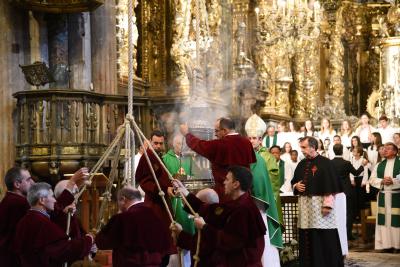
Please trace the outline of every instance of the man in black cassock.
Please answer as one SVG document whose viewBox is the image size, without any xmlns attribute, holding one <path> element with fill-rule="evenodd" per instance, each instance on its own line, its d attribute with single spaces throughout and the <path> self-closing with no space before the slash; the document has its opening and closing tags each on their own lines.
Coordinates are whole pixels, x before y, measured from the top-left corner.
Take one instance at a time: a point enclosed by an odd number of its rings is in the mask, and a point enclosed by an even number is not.
<svg viewBox="0 0 400 267">
<path fill-rule="evenodd" d="M 291 183 L 293 187 L 294 194 L 299 195 L 299 200 L 298 204 L 299 212 L 298 224 L 299 230 L 300 267 L 335 267 L 344 266 L 343 260 L 335 216 L 335 208 L 334 204 L 335 194 L 342 191 L 333 166 L 329 159 L 322 156 L 317 153 L 318 141 L 312 137 L 305 137 L 300 142 L 300 146 L 305 158 L 298 165 L 296 169 Z"/>
</svg>

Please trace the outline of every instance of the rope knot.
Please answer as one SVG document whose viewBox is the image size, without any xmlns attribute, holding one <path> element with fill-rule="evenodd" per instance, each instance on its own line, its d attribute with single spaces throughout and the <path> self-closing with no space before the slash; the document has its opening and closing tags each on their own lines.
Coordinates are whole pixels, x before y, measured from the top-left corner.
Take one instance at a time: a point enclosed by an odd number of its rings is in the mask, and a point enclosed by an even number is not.
<svg viewBox="0 0 400 267">
<path fill-rule="evenodd" d="M 160 191 L 159 194 L 159 196 L 164 197 L 165 195 L 166 194 L 162 191 Z"/>
<path fill-rule="evenodd" d="M 134 119 L 133 115 L 128 113 L 127 115 L 126 113 L 126 123 L 131 123 L 129 122 L 134 120 Z"/>
</svg>

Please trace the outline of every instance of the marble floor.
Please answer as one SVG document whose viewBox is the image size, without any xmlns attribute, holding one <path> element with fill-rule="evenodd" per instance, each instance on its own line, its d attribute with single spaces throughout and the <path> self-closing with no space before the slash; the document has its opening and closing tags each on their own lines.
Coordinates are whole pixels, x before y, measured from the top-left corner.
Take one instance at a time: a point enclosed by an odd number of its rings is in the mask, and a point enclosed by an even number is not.
<svg viewBox="0 0 400 267">
<path fill-rule="evenodd" d="M 351 251 L 347 258 L 345 262 L 345 266 L 352 267 L 400 267 L 400 254 L 387 253 L 367 252 L 368 251 L 361 252 Z"/>
</svg>

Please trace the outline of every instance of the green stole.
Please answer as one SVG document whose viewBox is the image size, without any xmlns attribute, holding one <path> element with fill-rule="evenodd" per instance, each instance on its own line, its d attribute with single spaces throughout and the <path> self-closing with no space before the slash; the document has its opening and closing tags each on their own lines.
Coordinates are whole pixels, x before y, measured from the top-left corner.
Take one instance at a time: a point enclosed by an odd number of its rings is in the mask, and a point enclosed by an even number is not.
<svg viewBox="0 0 400 267">
<path fill-rule="evenodd" d="M 391 214 L 391 227 L 400 227 L 400 192 L 398 193 L 392 193 Z M 378 217 L 377 219 L 378 225 L 385 225 L 385 193 L 382 189 L 378 195 Z M 378 164 L 377 171 L 377 178 L 383 179 L 384 175 L 385 167 L 386 169 L 387 159 Z M 393 171 L 393 179 L 400 173 L 400 158 L 396 156 Z"/>
<path fill-rule="evenodd" d="M 285 180 L 285 162 L 282 160 L 280 160 L 279 163 L 279 172 L 280 186 L 282 186 L 284 184 Z"/>
<path fill-rule="evenodd" d="M 263 158 L 265 163 L 268 170 L 269 176 L 271 182 L 272 188 L 274 194 L 280 222 L 283 226 L 283 219 L 281 203 L 280 192 L 280 187 L 279 171 L 279 167 L 275 158 L 269 151 L 268 149 L 264 147 L 260 147 L 256 154 L 258 154 Z"/>
<path fill-rule="evenodd" d="M 270 141 L 271 137 L 267 135 L 266 140 L 266 144 L 264 145 L 268 148 L 272 147 L 270 145 Z M 272 144 L 274 147 L 277 143 L 277 133 L 274 133 L 274 135 Z"/>
<path fill-rule="evenodd" d="M 251 164 L 250 168 L 253 175 L 252 196 L 259 201 L 264 203 L 266 208 L 266 214 L 267 218 L 268 230 L 270 241 L 272 245 L 279 248 L 283 248 L 282 231 L 277 208 L 266 164 L 263 158 L 258 154 L 260 153 L 256 153 L 256 163 Z"/>
<path fill-rule="evenodd" d="M 175 218 L 178 223 L 181 224 L 184 231 L 192 235 L 195 233 L 194 221 L 188 218 L 188 214 L 183 208 L 183 203 L 181 197 L 172 197 L 171 200 L 172 208 L 175 215 Z M 163 157 L 163 161 L 169 172 L 173 175 L 177 174 L 180 168 L 182 167 L 187 175 L 191 175 L 191 163 L 190 159 L 186 159 L 179 160 L 173 150 L 169 150 Z"/>
</svg>

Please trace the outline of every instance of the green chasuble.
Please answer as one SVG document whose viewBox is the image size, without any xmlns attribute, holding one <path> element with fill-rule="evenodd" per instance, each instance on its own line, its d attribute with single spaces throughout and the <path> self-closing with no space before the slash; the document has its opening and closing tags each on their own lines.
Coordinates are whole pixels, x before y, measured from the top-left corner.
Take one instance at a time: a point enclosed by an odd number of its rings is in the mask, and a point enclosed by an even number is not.
<svg viewBox="0 0 400 267">
<path fill-rule="evenodd" d="M 181 197 L 173 197 L 171 200 L 173 212 L 174 212 L 176 221 L 182 225 L 184 231 L 193 235 L 195 232 L 194 221 L 188 218 L 188 214 L 183 208 L 183 203 Z M 179 159 L 176 155 L 173 150 L 169 150 L 163 157 L 163 161 L 165 165 L 171 174 L 172 176 L 178 173 L 179 169 L 182 167 L 187 175 L 191 175 L 191 160 L 186 158 L 181 161 Z"/>
<path fill-rule="evenodd" d="M 279 248 L 283 248 L 282 232 L 281 225 L 279 221 L 279 217 L 273 192 L 266 164 L 263 158 L 256 152 L 256 163 L 251 164 L 251 170 L 253 177 L 252 196 L 256 199 L 264 203 L 265 203 L 266 209 L 267 220 L 270 243 L 274 246 Z"/>
<path fill-rule="evenodd" d="M 256 154 L 259 154 L 264 160 L 266 164 L 268 171 L 271 183 L 275 198 L 280 222 L 283 226 L 283 219 L 281 203 L 280 194 L 280 186 L 281 188 L 280 182 L 279 171 L 279 167 L 274 156 L 269 152 L 267 148 L 263 147 L 261 147 L 257 152 Z"/>
<path fill-rule="evenodd" d="M 390 205 L 392 211 L 391 214 L 391 226 L 398 228 L 400 227 L 400 193 L 392 193 L 391 203 L 385 203 L 385 195 L 386 193 L 381 190 L 378 195 L 378 215 L 377 221 L 378 225 L 386 225 L 386 219 L 385 206 Z M 386 158 L 378 165 L 377 170 L 377 178 L 383 179 L 387 162 Z M 400 172 L 400 158 L 396 157 L 394 162 L 393 173 L 392 177 L 395 178 Z"/>
</svg>

